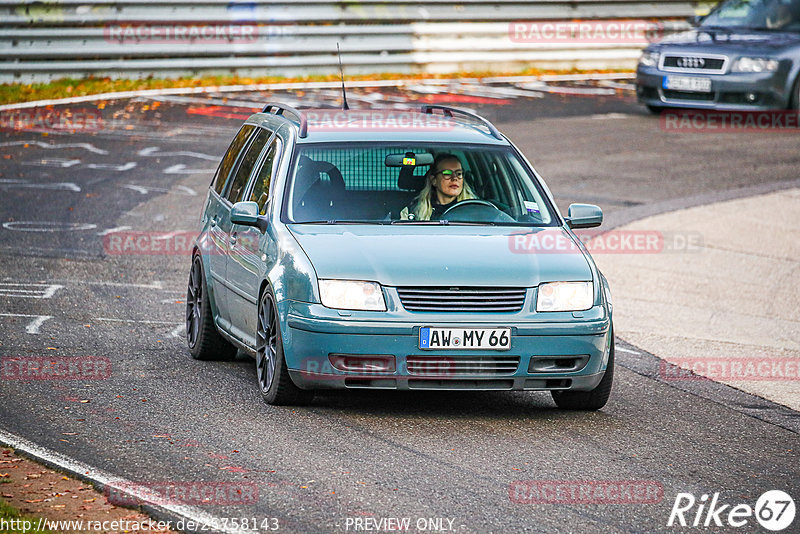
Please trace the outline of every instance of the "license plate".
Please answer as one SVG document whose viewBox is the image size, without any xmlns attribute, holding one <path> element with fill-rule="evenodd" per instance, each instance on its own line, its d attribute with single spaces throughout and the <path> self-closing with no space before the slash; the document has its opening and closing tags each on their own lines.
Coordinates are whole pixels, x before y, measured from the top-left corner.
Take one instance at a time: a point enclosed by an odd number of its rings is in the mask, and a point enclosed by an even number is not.
<svg viewBox="0 0 800 534">
<path fill-rule="evenodd" d="M 474 329 L 466 328 L 445 328 L 421 327 L 419 333 L 419 348 L 427 350 L 468 350 L 472 349 L 493 350 L 509 350 L 511 345 L 511 328 L 503 328 Z"/>
<path fill-rule="evenodd" d="M 673 76 L 665 76 L 663 80 L 663 89 L 707 93 L 711 92 L 711 78 L 699 77 Z"/>
</svg>

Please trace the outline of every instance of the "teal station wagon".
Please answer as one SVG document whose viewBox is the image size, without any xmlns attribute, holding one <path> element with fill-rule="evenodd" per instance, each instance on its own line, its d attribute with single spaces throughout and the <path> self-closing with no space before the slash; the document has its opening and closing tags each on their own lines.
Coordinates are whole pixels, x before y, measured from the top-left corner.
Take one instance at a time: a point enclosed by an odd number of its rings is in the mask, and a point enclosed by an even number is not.
<svg viewBox="0 0 800 534">
<path fill-rule="evenodd" d="M 256 358 L 258 385 L 267 404 L 309 403 L 315 391 L 328 388 L 411 390 L 501 390 L 548 391 L 561 409 L 595 410 L 605 406 L 612 388 L 614 359 L 612 308 L 608 283 L 572 229 L 599 226 L 603 214 L 596 205 L 572 204 L 566 218 L 557 210 L 551 194 L 529 162 L 489 121 L 468 111 L 438 105 L 423 106 L 420 111 L 298 110 L 282 104 L 270 104 L 246 120 L 227 150 L 212 181 L 202 213 L 202 229 L 195 243 L 187 295 L 186 330 L 191 356 L 203 360 L 233 358 L 240 349 Z"/>
</svg>

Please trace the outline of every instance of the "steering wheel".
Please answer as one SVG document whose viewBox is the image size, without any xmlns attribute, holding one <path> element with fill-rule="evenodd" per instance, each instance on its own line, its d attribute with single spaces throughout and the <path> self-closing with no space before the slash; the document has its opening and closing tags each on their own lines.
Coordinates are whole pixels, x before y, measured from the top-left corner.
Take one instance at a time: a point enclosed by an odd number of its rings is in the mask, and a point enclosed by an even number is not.
<svg viewBox="0 0 800 534">
<path fill-rule="evenodd" d="M 478 199 L 468 199 L 457 202 L 442 214 L 441 219 L 445 219 L 448 214 L 450 220 L 459 220 L 467 222 L 514 222 L 514 219 L 502 211 L 489 201 Z M 454 212 L 458 212 L 459 219 L 453 219 Z"/>
</svg>

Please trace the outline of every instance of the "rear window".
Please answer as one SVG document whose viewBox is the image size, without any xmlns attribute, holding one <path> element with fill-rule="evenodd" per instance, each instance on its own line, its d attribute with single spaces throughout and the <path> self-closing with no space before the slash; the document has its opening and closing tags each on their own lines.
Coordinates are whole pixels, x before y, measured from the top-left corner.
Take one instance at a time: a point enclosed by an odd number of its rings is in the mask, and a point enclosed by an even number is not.
<svg viewBox="0 0 800 534">
<path fill-rule="evenodd" d="M 340 149 L 336 150 L 320 148 L 321 149 L 310 148 L 303 151 L 304 155 L 315 161 L 328 161 L 341 172 L 346 189 L 353 190 L 401 190 L 398 186 L 398 179 L 399 169 L 384 166 L 385 157 L 389 154 L 398 152 L 396 148 L 384 147 L 370 147 L 361 149 Z M 413 175 L 423 176 L 426 170 L 425 166 L 414 169 Z M 425 147 L 406 147 L 411 151 L 420 152 L 425 151 Z"/>
</svg>

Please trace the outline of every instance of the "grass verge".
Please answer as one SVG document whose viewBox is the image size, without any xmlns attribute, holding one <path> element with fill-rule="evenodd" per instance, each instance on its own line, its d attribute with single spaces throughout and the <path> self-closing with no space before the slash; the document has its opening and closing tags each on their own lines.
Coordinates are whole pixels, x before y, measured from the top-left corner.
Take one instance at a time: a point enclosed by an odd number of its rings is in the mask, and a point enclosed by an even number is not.
<svg viewBox="0 0 800 534">
<path fill-rule="evenodd" d="M 17 509 L 0 499 L 0 534 L 54 534 L 48 530 L 40 530 L 37 528 L 39 520 L 35 518 L 21 514 Z"/>
<path fill-rule="evenodd" d="M 207 76 L 203 77 L 187 77 L 171 79 L 148 78 L 144 79 L 115 79 L 107 78 L 59 79 L 46 83 L 24 84 L 0 84 L 0 105 L 21 102 L 81 96 L 111 92 L 171 88 L 180 88 L 273 83 L 339 81 L 337 76 L 312 76 L 300 78 L 270 77 L 253 78 L 232 76 Z M 550 74 L 567 74 L 609 72 L 621 71 L 550 71 L 535 69 L 527 69 L 522 71 L 505 73 L 487 72 L 455 73 L 444 75 L 414 75 L 391 73 L 367 76 L 347 76 L 346 81 L 360 81 L 402 79 L 436 79 L 496 77 L 525 75 L 530 76 Z"/>
</svg>

